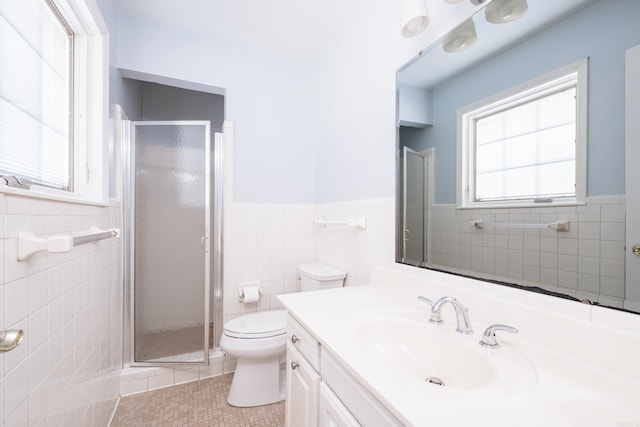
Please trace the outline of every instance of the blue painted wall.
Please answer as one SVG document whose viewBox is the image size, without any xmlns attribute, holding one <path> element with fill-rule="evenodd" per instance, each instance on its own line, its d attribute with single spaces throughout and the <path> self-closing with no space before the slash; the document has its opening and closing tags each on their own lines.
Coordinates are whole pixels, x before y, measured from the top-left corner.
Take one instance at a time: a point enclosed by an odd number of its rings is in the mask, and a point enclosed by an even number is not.
<svg viewBox="0 0 640 427">
<path fill-rule="evenodd" d="M 401 132 L 401 143 L 417 150 L 436 147 L 435 181 L 436 186 L 435 203 L 455 203 L 456 183 L 456 113 L 459 108 L 589 56 L 589 89 L 588 196 L 625 194 L 624 91 L 624 60 L 625 50 L 640 43 L 640 2 L 636 0 L 603 0 L 594 5 L 530 38 L 513 48 L 433 88 L 434 116 L 434 126 L 426 129 Z"/>
</svg>

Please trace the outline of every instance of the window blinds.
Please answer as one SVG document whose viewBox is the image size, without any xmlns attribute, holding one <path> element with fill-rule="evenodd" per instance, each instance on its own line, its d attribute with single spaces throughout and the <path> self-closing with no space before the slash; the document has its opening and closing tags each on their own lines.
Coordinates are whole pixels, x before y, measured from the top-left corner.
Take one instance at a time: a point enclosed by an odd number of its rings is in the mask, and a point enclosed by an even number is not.
<svg viewBox="0 0 640 427">
<path fill-rule="evenodd" d="M 71 147 L 72 34 L 52 6 L 45 0 L 20 0 L 16 1 L 0 1 L 0 174 L 15 175 L 29 178 L 35 183 L 52 187 L 69 190 L 71 179 Z"/>
</svg>

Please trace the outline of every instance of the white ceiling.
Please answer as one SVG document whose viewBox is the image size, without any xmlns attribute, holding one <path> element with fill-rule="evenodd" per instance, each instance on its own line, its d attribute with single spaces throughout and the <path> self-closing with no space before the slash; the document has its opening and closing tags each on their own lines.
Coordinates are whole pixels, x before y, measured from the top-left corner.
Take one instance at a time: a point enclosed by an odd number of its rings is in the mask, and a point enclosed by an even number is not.
<svg viewBox="0 0 640 427">
<path fill-rule="evenodd" d="M 358 17 L 358 9 L 362 3 L 366 7 L 367 0 L 173 0 L 116 0 L 120 11 L 156 22 L 197 33 L 208 35 L 242 45 L 263 49 L 278 55 L 311 60 L 315 59 L 329 48 L 336 39 L 336 35 L 348 30 L 348 25 L 354 17 Z M 398 16 L 390 19 L 399 19 L 400 0 L 393 0 L 398 2 Z"/>
</svg>

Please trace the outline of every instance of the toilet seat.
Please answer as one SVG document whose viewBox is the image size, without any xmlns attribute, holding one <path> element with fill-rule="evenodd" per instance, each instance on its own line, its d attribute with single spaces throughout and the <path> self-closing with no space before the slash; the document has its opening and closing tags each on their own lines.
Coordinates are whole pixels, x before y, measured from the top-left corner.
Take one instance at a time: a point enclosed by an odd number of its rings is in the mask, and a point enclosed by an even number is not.
<svg viewBox="0 0 640 427">
<path fill-rule="evenodd" d="M 287 310 L 276 310 L 278 311 L 260 312 L 241 316 L 225 323 L 224 328 L 224 334 L 230 337 L 241 339 L 253 339 L 274 337 L 287 334 Z"/>
</svg>

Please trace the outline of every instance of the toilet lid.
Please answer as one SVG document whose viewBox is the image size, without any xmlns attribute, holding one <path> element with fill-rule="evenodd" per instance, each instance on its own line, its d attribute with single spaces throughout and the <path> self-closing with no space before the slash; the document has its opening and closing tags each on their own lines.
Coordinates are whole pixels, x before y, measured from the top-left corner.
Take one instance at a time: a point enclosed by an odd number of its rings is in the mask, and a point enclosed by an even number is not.
<svg viewBox="0 0 640 427">
<path fill-rule="evenodd" d="M 278 311 L 259 312 L 241 316 L 227 322 L 224 326 L 224 333 L 228 336 L 238 338 L 265 338 L 279 335 L 286 334 L 287 318 L 287 310 L 276 310 Z"/>
</svg>

